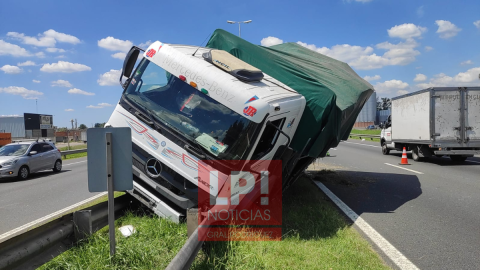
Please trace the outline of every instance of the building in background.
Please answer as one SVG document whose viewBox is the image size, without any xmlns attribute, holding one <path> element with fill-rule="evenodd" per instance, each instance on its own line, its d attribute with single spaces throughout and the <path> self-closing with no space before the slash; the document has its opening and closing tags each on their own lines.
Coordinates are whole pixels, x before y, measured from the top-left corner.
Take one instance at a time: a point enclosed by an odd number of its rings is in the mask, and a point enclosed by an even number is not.
<svg viewBox="0 0 480 270">
<path fill-rule="evenodd" d="M 38 114 L 24 113 L 24 116 L 4 116 L 0 117 L 0 132 L 5 133 L 11 133 L 12 140 L 25 139 L 32 139 L 43 138 L 54 139 L 53 119 L 53 115 Z"/>
<path fill-rule="evenodd" d="M 369 126 L 370 125 L 374 125 L 376 120 L 376 116 L 377 102 L 376 92 L 374 92 L 364 105 L 363 109 L 360 112 L 354 125 L 354 128 L 365 128 Z"/>
<path fill-rule="evenodd" d="M 391 108 L 390 108 L 386 110 L 378 110 L 376 113 L 377 117 L 376 118 L 376 124 L 379 124 L 385 122 L 390 114 L 391 114 Z"/>
</svg>

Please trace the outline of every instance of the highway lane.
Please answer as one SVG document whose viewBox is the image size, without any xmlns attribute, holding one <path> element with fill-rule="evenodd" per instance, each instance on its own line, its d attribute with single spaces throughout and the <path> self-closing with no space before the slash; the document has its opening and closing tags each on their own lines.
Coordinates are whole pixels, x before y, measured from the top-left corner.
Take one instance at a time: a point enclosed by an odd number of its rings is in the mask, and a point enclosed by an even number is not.
<svg viewBox="0 0 480 270">
<path fill-rule="evenodd" d="M 19 181 L 15 179 L 0 179 L 0 234 L 4 233 L 35 220 L 91 197 L 97 194 L 88 192 L 87 171 L 87 157 L 64 161 L 63 168 L 60 173 L 55 173 L 50 170 L 32 174 L 30 178 L 24 181 Z"/>
<path fill-rule="evenodd" d="M 424 162 L 414 162 L 409 154 L 409 161 L 412 165 L 399 168 L 385 164 L 399 165 L 401 152 L 392 151 L 390 156 L 383 156 L 378 142 L 351 140 L 342 143 L 334 150 L 329 151 L 332 157 L 322 159 L 315 165 L 317 169 L 325 168 L 336 169 L 337 175 L 325 175 L 319 179 L 336 195 L 416 265 L 421 269 L 468 269 L 477 268 L 480 263 L 480 216 L 477 211 L 480 207 L 480 159 L 476 157 L 470 158 L 464 163 L 452 163 L 449 158 L 433 158 Z M 417 172 L 400 169 L 406 168 Z"/>
</svg>

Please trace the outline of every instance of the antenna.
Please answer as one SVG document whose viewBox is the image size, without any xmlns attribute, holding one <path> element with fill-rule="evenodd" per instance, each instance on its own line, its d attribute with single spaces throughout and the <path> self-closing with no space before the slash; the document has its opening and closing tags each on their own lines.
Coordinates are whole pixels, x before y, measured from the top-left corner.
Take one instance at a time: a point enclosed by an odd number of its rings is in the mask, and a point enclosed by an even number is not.
<svg viewBox="0 0 480 270">
<path fill-rule="evenodd" d="M 196 53 L 207 39 L 207 38 L 212 34 L 208 35 L 205 39 L 200 45 L 197 49 L 192 55 L 193 56 L 195 56 Z"/>
</svg>

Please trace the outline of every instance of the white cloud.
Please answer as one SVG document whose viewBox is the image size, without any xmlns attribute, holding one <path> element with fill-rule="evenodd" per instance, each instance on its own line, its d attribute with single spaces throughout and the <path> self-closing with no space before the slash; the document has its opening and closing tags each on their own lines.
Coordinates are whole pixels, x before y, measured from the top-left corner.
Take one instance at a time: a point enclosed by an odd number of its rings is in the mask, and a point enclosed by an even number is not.
<svg viewBox="0 0 480 270">
<path fill-rule="evenodd" d="M 37 52 L 39 53 L 35 53 L 35 57 L 36 56 L 40 58 L 45 58 L 45 53 L 43 52 Z"/>
<path fill-rule="evenodd" d="M 429 46 L 425 46 L 425 51 L 429 52 L 429 51 L 433 50 L 433 47 Z"/>
<path fill-rule="evenodd" d="M 383 82 L 379 82 L 374 85 L 374 87 L 377 93 L 387 94 L 391 94 L 394 91 L 404 90 L 409 87 L 409 84 L 404 82 L 400 80 L 390 80 Z"/>
<path fill-rule="evenodd" d="M 420 88 L 423 89 L 431 87 L 464 86 L 478 86 L 478 83 L 480 71 L 480 67 L 470 69 L 465 72 L 461 72 L 456 75 L 452 76 L 447 75 L 443 73 L 438 74 L 431 78 L 429 82 L 416 85 Z"/>
<path fill-rule="evenodd" d="M 476 85 L 478 85 L 478 81 L 480 72 L 480 67 L 476 67 L 478 68 L 473 68 L 468 70 L 465 72 L 457 74 L 454 78 L 454 81 L 460 83 L 467 83 L 471 84 L 472 83 Z"/>
<path fill-rule="evenodd" d="M 409 38 L 404 41 L 397 44 L 393 44 L 389 42 L 384 42 L 376 45 L 377 49 L 387 50 L 383 55 L 378 55 L 374 53 L 374 48 L 370 47 L 353 46 L 348 44 L 336 45 L 330 48 L 324 47 L 318 48 L 313 44 L 309 44 L 299 41 L 296 43 L 317 52 L 347 63 L 353 67 L 360 70 L 365 70 L 376 69 L 391 65 L 406 65 L 416 60 L 416 56 L 420 54 L 420 52 L 414 49 L 420 45 L 412 38 Z"/>
<path fill-rule="evenodd" d="M 62 33 L 56 32 L 55 30 L 51 29 L 46 31 L 45 30 L 44 35 L 47 37 L 51 37 L 55 39 L 56 41 L 61 42 L 73 44 L 77 44 L 81 42 L 80 41 L 77 37 L 70 35 Z"/>
<path fill-rule="evenodd" d="M 409 91 L 405 90 L 399 90 L 395 93 L 398 95 L 404 95 L 409 93 Z"/>
<path fill-rule="evenodd" d="M 124 60 L 126 56 L 126 53 L 122 52 L 120 52 L 110 55 L 114 58 L 115 58 L 119 59 Z"/>
<path fill-rule="evenodd" d="M 34 99 L 38 98 L 43 95 L 43 93 L 35 90 L 29 90 L 23 87 L 11 86 L 10 87 L 2 88 L 0 86 L 0 93 L 3 93 L 15 95 L 19 95 L 23 97 L 25 99 Z"/>
<path fill-rule="evenodd" d="M 95 93 L 89 92 L 84 91 L 76 88 L 73 88 L 67 91 L 69 92 L 67 93 L 71 94 L 75 94 L 86 95 L 90 96 L 95 95 Z"/>
<path fill-rule="evenodd" d="M 418 7 L 416 11 L 418 17 L 420 18 L 424 16 L 424 7 L 423 5 L 419 7 Z"/>
<path fill-rule="evenodd" d="M 31 80 L 35 83 L 40 83 L 42 81 L 36 80 Z"/>
<path fill-rule="evenodd" d="M 471 65 L 474 63 L 470 60 L 466 60 L 468 61 L 464 61 L 459 64 L 463 66 L 464 65 Z"/>
<path fill-rule="evenodd" d="M 365 80 L 371 82 L 371 81 L 380 80 L 381 78 L 381 76 L 379 75 L 376 75 L 372 76 L 366 76 L 362 78 Z"/>
<path fill-rule="evenodd" d="M 21 41 L 22 43 L 41 47 L 55 47 L 56 42 L 62 42 L 74 44 L 80 43 L 79 39 L 71 35 L 66 34 L 57 32 L 52 29 L 50 29 L 41 34 L 38 35 L 38 39 L 37 37 L 26 36 L 25 34 L 16 32 L 7 32 L 7 36 Z"/>
<path fill-rule="evenodd" d="M 153 42 L 150 40 L 149 40 L 144 43 L 141 43 L 137 46 L 143 49 L 149 48 L 147 47 L 150 46 Z"/>
<path fill-rule="evenodd" d="M 17 62 L 17 66 L 35 66 L 35 63 L 32 61 L 24 61 L 26 62 L 18 63 Z"/>
<path fill-rule="evenodd" d="M 371 0 L 346 0 L 346 2 L 350 2 L 349 3 L 353 1 L 355 2 L 366 3 L 373 1 Z"/>
<path fill-rule="evenodd" d="M 109 37 L 102 39 L 98 41 L 98 46 L 109 50 L 114 51 L 128 52 L 134 44 L 132 42 L 128 40 L 124 40 L 116 39 L 110 36 Z"/>
<path fill-rule="evenodd" d="M 436 20 L 435 22 L 438 26 L 439 27 L 436 33 L 438 33 L 440 37 L 440 38 L 445 39 L 451 38 L 457 35 L 457 34 L 462 30 L 449 21 L 443 20 Z"/>
<path fill-rule="evenodd" d="M 23 70 L 20 68 L 16 66 L 6 65 L 5 65 L 1 67 L 0 70 L 4 71 L 4 73 L 9 74 L 18 74 L 22 72 Z"/>
<path fill-rule="evenodd" d="M 111 104 L 105 103 L 100 103 L 97 105 L 90 105 L 85 108 L 91 108 L 98 109 L 112 106 Z"/>
<path fill-rule="evenodd" d="M 67 61 L 59 61 L 58 63 L 46 64 L 44 64 L 40 70 L 44 72 L 50 72 L 48 73 L 56 72 L 69 73 L 85 71 L 90 71 L 91 69 L 90 67 L 82 64 L 66 62 Z"/>
<path fill-rule="evenodd" d="M 55 57 L 57 59 L 63 59 L 67 57 L 64 55 L 60 55 Z"/>
<path fill-rule="evenodd" d="M 269 47 L 275 45 L 282 44 L 283 42 L 284 41 L 276 37 L 270 36 L 269 37 L 263 38 L 261 41 L 261 45 L 267 47 Z"/>
<path fill-rule="evenodd" d="M 473 23 L 479 30 L 480 28 L 480 20 L 476 21 Z"/>
<path fill-rule="evenodd" d="M 27 36 L 25 34 L 16 32 L 8 32 L 7 35 L 8 36 L 22 41 L 22 43 L 41 47 L 54 47 L 56 43 L 56 40 L 52 37 L 40 36 L 39 38 Z"/>
<path fill-rule="evenodd" d="M 10 55 L 16 57 L 25 57 L 32 56 L 32 54 L 25 49 L 17 45 L 6 42 L 2 40 L 0 40 L 0 55 Z"/>
<path fill-rule="evenodd" d="M 394 37 L 405 39 L 421 37 L 422 33 L 426 32 L 428 28 L 417 26 L 414 24 L 410 23 L 406 23 L 401 25 L 397 25 L 388 30 L 387 31 L 390 37 L 396 38 Z"/>
<path fill-rule="evenodd" d="M 427 80 L 427 76 L 423 74 L 416 74 L 416 77 L 414 79 L 415 82 L 420 82 L 425 81 Z"/>
<path fill-rule="evenodd" d="M 56 87 L 72 87 L 72 85 L 69 81 L 58 79 L 60 80 L 54 81 L 51 82 L 51 86 Z"/>
<path fill-rule="evenodd" d="M 52 53 L 62 53 L 66 51 L 64 49 L 56 48 L 47 48 L 46 51 Z"/>
<path fill-rule="evenodd" d="M 118 85 L 119 83 L 119 79 L 121 74 L 121 70 L 113 70 L 113 69 L 101 75 L 97 81 L 98 84 L 102 86 L 109 86 Z"/>
<path fill-rule="evenodd" d="M 65 111 L 69 112 L 74 111 L 74 109 L 65 109 Z"/>
</svg>

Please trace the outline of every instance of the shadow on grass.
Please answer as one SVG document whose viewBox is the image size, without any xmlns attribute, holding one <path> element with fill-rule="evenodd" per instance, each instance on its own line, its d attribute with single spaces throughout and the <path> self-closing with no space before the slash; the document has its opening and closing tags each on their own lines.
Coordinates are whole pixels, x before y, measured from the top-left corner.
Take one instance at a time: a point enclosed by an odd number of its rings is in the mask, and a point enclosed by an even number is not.
<svg viewBox="0 0 480 270">
<path fill-rule="evenodd" d="M 288 245 L 288 241 L 283 241 L 289 238 L 299 239 L 305 241 L 334 237 L 338 231 L 350 225 L 338 212 L 328 198 L 310 181 L 308 177 L 302 177 L 283 194 L 282 228 L 282 243 L 276 243 Z M 192 268 L 193 269 L 226 269 L 232 264 L 228 263 L 243 242 L 206 242 L 203 249 Z M 288 254 L 278 255 L 285 256 Z M 270 243 L 262 243 L 267 245 Z M 324 171 L 328 174 L 330 172 Z"/>
</svg>

